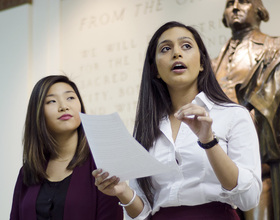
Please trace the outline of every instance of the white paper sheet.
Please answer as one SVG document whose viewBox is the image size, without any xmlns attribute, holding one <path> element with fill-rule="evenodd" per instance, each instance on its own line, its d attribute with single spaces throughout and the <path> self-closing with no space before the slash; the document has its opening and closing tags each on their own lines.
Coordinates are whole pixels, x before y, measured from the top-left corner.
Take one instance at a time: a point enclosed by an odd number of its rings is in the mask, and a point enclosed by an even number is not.
<svg viewBox="0 0 280 220">
<path fill-rule="evenodd" d="M 109 172 L 110 176 L 117 176 L 122 181 L 154 175 L 170 171 L 170 168 L 166 165 L 161 163 L 153 157 L 131 136 L 117 113 L 115 113 L 108 115 L 89 115 L 80 113 L 80 116 L 85 133 L 93 156 L 97 167 Z"/>
</svg>

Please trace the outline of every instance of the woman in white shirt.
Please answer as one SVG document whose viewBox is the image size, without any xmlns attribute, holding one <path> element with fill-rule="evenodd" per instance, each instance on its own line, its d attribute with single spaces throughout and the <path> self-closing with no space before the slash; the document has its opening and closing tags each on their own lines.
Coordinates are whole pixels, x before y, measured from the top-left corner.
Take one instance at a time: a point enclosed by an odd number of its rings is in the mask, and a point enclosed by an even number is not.
<svg viewBox="0 0 280 220">
<path fill-rule="evenodd" d="M 243 210 L 249 210 L 257 205 L 262 187 L 260 161 L 258 140 L 254 125 L 249 113 L 246 109 L 232 102 L 224 93 L 217 82 L 211 67 L 211 61 L 201 38 L 195 29 L 177 22 L 168 22 L 159 28 L 151 39 L 146 54 L 138 103 L 134 133 L 135 138 L 157 159 L 173 168 L 172 172 L 134 180 L 128 185 L 124 182 L 119 182 L 119 178 L 114 176 L 108 179 L 108 172 L 102 173 L 101 168 L 92 172 L 96 179 L 95 183 L 99 190 L 108 195 L 117 196 L 126 213 L 126 219 L 150 219 L 154 220 L 185 219 L 240 219 L 235 211 L 236 206 Z"/>
</svg>

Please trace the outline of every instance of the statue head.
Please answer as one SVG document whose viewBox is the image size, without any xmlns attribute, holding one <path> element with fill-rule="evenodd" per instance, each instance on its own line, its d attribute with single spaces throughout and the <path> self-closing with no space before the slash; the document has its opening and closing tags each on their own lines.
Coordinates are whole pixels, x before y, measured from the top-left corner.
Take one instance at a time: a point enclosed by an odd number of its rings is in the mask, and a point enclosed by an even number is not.
<svg viewBox="0 0 280 220">
<path fill-rule="evenodd" d="M 251 27 L 259 27 L 261 22 L 262 21 L 266 21 L 265 22 L 269 20 L 269 14 L 267 10 L 265 8 L 262 2 L 262 0 L 227 0 L 226 2 L 226 6 L 224 12 L 222 21 L 223 23 L 226 27 L 230 27 L 233 31 L 236 31 L 244 29 Z"/>
</svg>

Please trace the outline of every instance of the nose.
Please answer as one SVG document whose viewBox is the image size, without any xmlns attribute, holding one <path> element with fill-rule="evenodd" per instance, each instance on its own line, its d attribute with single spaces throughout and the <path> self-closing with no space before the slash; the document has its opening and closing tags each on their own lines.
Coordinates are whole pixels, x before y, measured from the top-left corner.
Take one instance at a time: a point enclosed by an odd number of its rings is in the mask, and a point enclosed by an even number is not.
<svg viewBox="0 0 280 220">
<path fill-rule="evenodd" d="M 179 45 L 175 45 L 177 46 L 174 46 L 174 50 L 173 57 L 174 59 L 177 58 L 181 57 L 182 59 L 182 54 L 180 50 L 180 46 Z"/>
<path fill-rule="evenodd" d="M 68 111 L 69 109 L 69 107 L 63 106 L 64 107 L 59 107 L 58 111 L 61 112 Z"/>
<path fill-rule="evenodd" d="M 179 53 L 177 52 L 176 52 L 174 52 L 173 58 L 178 58 L 183 56 Z"/>
<path fill-rule="evenodd" d="M 179 49 L 174 49 L 173 58 L 177 58 L 182 57 L 182 54 Z"/>
<path fill-rule="evenodd" d="M 238 10 L 239 10 L 239 0 L 235 0 L 233 5 L 233 9 Z"/>
</svg>

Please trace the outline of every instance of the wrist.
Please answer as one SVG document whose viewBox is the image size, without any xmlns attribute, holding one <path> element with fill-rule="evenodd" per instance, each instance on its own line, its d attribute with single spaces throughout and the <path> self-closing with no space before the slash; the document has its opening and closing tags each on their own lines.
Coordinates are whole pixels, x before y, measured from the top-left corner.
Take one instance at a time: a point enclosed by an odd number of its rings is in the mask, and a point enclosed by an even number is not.
<svg viewBox="0 0 280 220">
<path fill-rule="evenodd" d="M 129 191 L 118 196 L 118 197 L 120 201 L 118 204 L 123 207 L 126 207 L 132 204 L 134 201 L 137 195 L 135 190 L 129 188 Z"/>
<path fill-rule="evenodd" d="M 218 144 L 219 140 L 213 132 L 212 138 L 213 139 L 211 139 L 207 142 L 208 141 L 204 142 L 205 141 L 201 142 L 199 139 L 197 142 L 200 147 L 204 149 L 209 149 L 213 147 Z"/>
<path fill-rule="evenodd" d="M 209 137 L 203 138 L 198 138 L 198 141 L 203 144 L 205 144 L 211 142 L 214 138 L 215 136 L 213 132 Z"/>
</svg>

